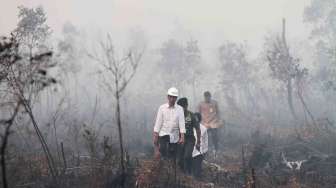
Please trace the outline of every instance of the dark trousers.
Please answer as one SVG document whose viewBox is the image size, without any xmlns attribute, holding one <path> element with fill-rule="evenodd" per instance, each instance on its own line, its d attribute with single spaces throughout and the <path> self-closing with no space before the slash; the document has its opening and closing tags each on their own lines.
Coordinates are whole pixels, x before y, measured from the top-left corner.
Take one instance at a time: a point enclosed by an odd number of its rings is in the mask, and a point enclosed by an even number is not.
<svg viewBox="0 0 336 188">
<path fill-rule="evenodd" d="M 179 165 L 180 167 L 185 173 L 190 174 L 192 173 L 192 154 L 195 144 L 195 140 L 194 136 L 190 136 L 186 135 L 185 138 L 185 143 L 179 147 Z"/>
<path fill-rule="evenodd" d="M 159 150 L 162 158 L 165 159 L 172 159 L 176 158 L 177 148 L 177 144 L 175 143 L 170 143 L 170 136 L 168 135 L 163 136 L 159 137 Z"/>
<path fill-rule="evenodd" d="M 195 177 L 199 178 L 201 177 L 202 169 L 202 162 L 204 158 L 205 157 L 201 154 L 202 155 L 198 155 L 193 158 L 192 163 L 192 172 Z"/>
<path fill-rule="evenodd" d="M 219 139 L 218 141 L 219 137 L 218 139 L 218 133 L 219 129 L 217 128 L 212 128 L 208 129 L 209 138 L 210 137 L 215 150 L 218 151 L 218 145 Z"/>
</svg>

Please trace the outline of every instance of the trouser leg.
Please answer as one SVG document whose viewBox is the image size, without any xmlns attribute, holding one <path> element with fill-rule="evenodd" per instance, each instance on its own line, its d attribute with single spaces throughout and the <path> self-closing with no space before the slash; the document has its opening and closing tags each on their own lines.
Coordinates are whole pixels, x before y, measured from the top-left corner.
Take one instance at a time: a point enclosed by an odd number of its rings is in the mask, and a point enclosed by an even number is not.
<svg viewBox="0 0 336 188">
<path fill-rule="evenodd" d="M 217 128 L 213 130 L 213 140 L 216 152 L 218 149 L 218 143 L 219 142 L 218 138 L 219 140 L 218 133 L 219 130 Z"/>
<path fill-rule="evenodd" d="M 170 139 L 169 135 L 165 135 L 167 136 L 163 136 L 159 137 L 159 149 L 161 156 L 163 159 L 167 159 L 168 157 L 169 149 L 169 145 Z"/>
<path fill-rule="evenodd" d="M 204 157 L 203 155 L 199 155 L 193 158 L 192 170 L 193 168 L 193 175 L 198 178 L 202 177 L 201 176 L 202 166 L 202 162 Z"/>
<path fill-rule="evenodd" d="M 218 131 L 220 131 L 216 128 L 213 128 L 208 130 L 209 134 L 209 135 L 211 138 L 211 140 L 215 150 L 217 151 L 218 149 L 218 141 L 219 143 L 218 138 L 219 140 L 218 135 Z"/>
<path fill-rule="evenodd" d="M 168 155 L 169 159 L 173 159 L 176 160 L 177 156 L 177 150 L 178 144 L 176 143 L 169 143 L 168 151 Z"/>
<path fill-rule="evenodd" d="M 195 139 L 194 136 L 188 136 L 187 135 L 186 140 L 184 151 L 184 171 L 189 174 L 191 174 L 192 170 L 192 154 L 194 147 L 195 143 Z"/>
<path fill-rule="evenodd" d="M 185 144 L 181 144 L 177 146 L 178 150 L 177 155 L 178 164 L 181 170 L 184 170 L 184 158 Z"/>
</svg>

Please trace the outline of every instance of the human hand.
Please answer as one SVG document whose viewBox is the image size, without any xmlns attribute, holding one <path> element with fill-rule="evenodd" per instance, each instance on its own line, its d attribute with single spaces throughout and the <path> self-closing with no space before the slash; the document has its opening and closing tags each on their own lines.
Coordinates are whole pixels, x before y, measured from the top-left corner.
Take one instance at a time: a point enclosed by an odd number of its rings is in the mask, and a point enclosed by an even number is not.
<svg viewBox="0 0 336 188">
<path fill-rule="evenodd" d="M 155 132 L 154 131 L 153 138 L 154 146 L 158 146 L 158 142 L 159 134 Z"/>
<path fill-rule="evenodd" d="M 198 141 L 196 144 L 196 148 L 199 152 L 200 150 L 200 143 Z"/>
<path fill-rule="evenodd" d="M 185 140 L 184 138 L 184 134 L 180 134 L 180 138 L 178 142 L 178 144 L 184 144 Z"/>
<path fill-rule="evenodd" d="M 160 159 L 161 155 L 159 149 L 159 147 L 157 146 L 155 146 L 154 151 L 154 159 L 156 159 L 156 160 Z"/>
</svg>

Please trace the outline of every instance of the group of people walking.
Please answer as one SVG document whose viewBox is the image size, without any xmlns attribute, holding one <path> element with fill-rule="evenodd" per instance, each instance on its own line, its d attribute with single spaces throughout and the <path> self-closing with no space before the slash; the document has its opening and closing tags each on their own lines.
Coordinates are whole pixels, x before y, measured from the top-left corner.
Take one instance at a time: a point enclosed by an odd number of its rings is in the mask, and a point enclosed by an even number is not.
<svg viewBox="0 0 336 188">
<path fill-rule="evenodd" d="M 153 137 L 155 149 L 155 157 L 163 159 L 173 159 L 184 173 L 200 178 L 201 174 L 201 167 L 204 157 L 208 150 L 208 131 L 211 137 L 215 152 L 218 150 L 218 132 L 217 130 L 220 126 L 221 122 L 219 118 L 218 107 L 217 102 L 211 99 L 211 93 L 207 91 L 204 94 L 204 101 L 199 104 L 198 108 L 198 112 L 194 113 L 188 109 L 188 99 L 184 97 L 177 100 L 179 96 L 178 90 L 173 87 L 168 90 L 167 97 L 168 102 L 160 106 L 157 113 L 154 129 Z"/>
</svg>

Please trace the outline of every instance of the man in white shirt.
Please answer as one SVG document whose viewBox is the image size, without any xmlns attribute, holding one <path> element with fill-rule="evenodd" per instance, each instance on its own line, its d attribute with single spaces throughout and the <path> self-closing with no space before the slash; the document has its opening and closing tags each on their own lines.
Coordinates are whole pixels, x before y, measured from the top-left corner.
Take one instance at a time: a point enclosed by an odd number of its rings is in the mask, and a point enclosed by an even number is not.
<svg viewBox="0 0 336 188">
<path fill-rule="evenodd" d="M 160 106 L 158 110 L 154 128 L 154 132 L 153 137 L 155 149 L 155 157 L 159 159 L 160 155 L 164 158 L 171 158 L 176 157 L 177 144 L 184 144 L 184 134 L 186 133 L 185 126 L 185 121 L 183 109 L 182 107 L 176 104 L 176 102 L 178 95 L 178 90 L 173 87 L 167 91 L 168 98 L 168 102 Z"/>
</svg>

